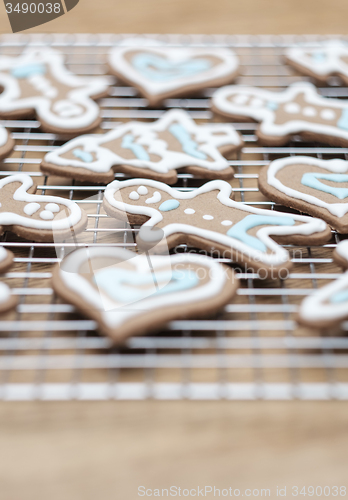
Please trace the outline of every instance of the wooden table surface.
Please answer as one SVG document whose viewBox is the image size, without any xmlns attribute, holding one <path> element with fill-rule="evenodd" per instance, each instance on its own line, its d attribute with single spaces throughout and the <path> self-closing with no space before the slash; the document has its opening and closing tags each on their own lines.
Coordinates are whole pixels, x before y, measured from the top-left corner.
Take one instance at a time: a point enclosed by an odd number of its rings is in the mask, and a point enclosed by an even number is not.
<svg viewBox="0 0 348 500">
<path fill-rule="evenodd" d="M 348 404 L 338 402 L 292 402 L 276 403 L 262 402 L 160 403 L 151 401 L 135 403 L 120 402 L 96 403 L 0 403 L 0 500 L 107 500 L 111 499 L 130 500 L 138 498 L 137 488 L 142 485 L 149 488 L 177 486 L 183 488 L 211 485 L 220 488 L 271 488 L 271 498 L 276 498 L 276 487 L 287 487 L 298 486 L 347 486 Z M 134 0 L 127 2 L 81 0 L 78 6 L 65 16 L 29 32 L 200 33 L 254 34 L 261 33 L 346 33 L 348 5 L 346 0 L 193 0 Z M 9 34 L 10 28 L 3 6 L 0 10 L 0 32 Z"/>
</svg>

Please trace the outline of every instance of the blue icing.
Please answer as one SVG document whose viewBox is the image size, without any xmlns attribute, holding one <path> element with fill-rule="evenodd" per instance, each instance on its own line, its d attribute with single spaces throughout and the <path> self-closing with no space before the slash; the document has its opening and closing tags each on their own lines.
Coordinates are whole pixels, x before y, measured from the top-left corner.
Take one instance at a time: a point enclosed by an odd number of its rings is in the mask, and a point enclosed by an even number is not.
<svg viewBox="0 0 348 500">
<path fill-rule="evenodd" d="M 81 160 L 86 163 L 90 163 L 93 162 L 93 156 L 89 153 L 78 148 L 73 150 L 73 155 L 77 158 Z"/>
<path fill-rule="evenodd" d="M 267 105 L 266 103 L 267 108 L 273 110 L 277 110 L 279 106 L 277 102 L 271 101 L 267 101 Z"/>
<path fill-rule="evenodd" d="M 342 114 L 337 124 L 338 127 L 344 130 L 348 130 L 348 108 L 344 109 L 343 108 Z"/>
<path fill-rule="evenodd" d="M 180 206 L 180 202 L 179 201 L 174 199 L 164 201 L 159 207 L 159 210 L 164 212 L 173 210 L 179 207 Z"/>
<path fill-rule="evenodd" d="M 338 303 L 336 304 L 342 303 L 348 301 L 348 290 L 343 290 L 345 291 L 338 292 L 331 297 L 330 300 L 331 303 Z"/>
<path fill-rule="evenodd" d="M 173 80 L 184 77 L 189 76 L 206 71 L 211 68 L 211 62 L 207 59 L 200 58 L 182 62 L 172 62 L 160 56 L 146 53 L 134 55 L 132 60 L 132 64 L 138 71 L 151 80 L 161 82 Z"/>
<path fill-rule="evenodd" d="M 291 226 L 295 224 L 295 220 L 290 217 L 285 217 L 253 215 L 248 215 L 228 230 L 227 235 L 238 240 L 251 247 L 262 252 L 266 252 L 267 250 L 266 245 L 257 238 L 248 234 L 247 235 L 247 231 L 257 226 L 268 225 L 272 225 Z"/>
<path fill-rule="evenodd" d="M 170 132 L 181 144 L 185 153 L 199 159 L 204 160 L 208 157 L 202 152 L 197 150 L 198 145 L 195 141 L 191 139 L 190 135 L 187 131 L 182 125 L 176 123 L 171 125 L 169 129 Z"/>
<path fill-rule="evenodd" d="M 344 188 L 334 187 L 322 183 L 319 179 L 321 179 L 338 183 L 348 182 L 348 174 L 331 174 L 309 173 L 305 173 L 301 179 L 301 183 L 306 186 L 315 189 L 332 195 L 336 197 L 341 200 L 348 197 L 348 188 Z"/>
<path fill-rule="evenodd" d="M 317 62 L 322 62 L 326 60 L 326 54 L 323 52 L 314 52 L 312 55 L 312 59 L 316 61 Z"/>
<path fill-rule="evenodd" d="M 135 156 L 139 159 L 141 160 L 148 161 L 151 159 L 150 158 L 143 146 L 134 142 L 134 136 L 131 134 L 127 134 L 123 137 L 121 146 L 125 149 L 130 149 Z"/>
<path fill-rule="evenodd" d="M 44 75 L 46 72 L 46 66 L 43 64 L 37 63 L 34 63 L 30 64 L 16 67 L 11 70 L 11 72 L 12 76 L 19 79 L 28 78 L 35 75 Z"/>
<path fill-rule="evenodd" d="M 137 272 L 123 269 L 106 268 L 97 272 L 94 279 L 98 287 L 109 295 L 114 300 L 122 303 L 135 302 L 150 296 L 178 292 L 193 288 L 200 282 L 195 272 L 188 270 L 172 271 L 165 271 L 153 274 L 141 274 Z M 140 289 L 136 287 L 155 285 L 157 281 L 158 286 L 165 281 L 168 284 L 158 290 Z"/>
</svg>

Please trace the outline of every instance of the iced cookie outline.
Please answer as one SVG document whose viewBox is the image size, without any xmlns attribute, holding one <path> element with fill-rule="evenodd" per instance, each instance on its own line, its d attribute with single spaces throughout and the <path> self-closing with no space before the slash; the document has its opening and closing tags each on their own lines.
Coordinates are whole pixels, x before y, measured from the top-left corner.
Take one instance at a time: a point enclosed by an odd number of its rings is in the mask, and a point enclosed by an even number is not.
<svg viewBox="0 0 348 500">
<path fill-rule="evenodd" d="M 332 282 L 315 291 L 304 299 L 301 303 L 297 319 L 300 324 L 310 327 L 319 329 L 333 327 L 339 325 L 343 320 L 348 318 L 348 271 L 346 271 Z M 345 269 L 348 269 L 348 240 L 344 240 L 338 244 L 333 254 L 334 259 L 336 263 Z"/>
<path fill-rule="evenodd" d="M 171 320 L 202 317 L 218 311 L 233 298 L 238 287 L 238 280 L 232 269 L 208 257 L 189 254 L 183 254 L 172 256 L 157 256 L 134 253 L 124 249 L 112 247 L 90 247 L 77 250 L 66 257 L 61 264 L 56 266 L 53 273 L 52 284 L 57 295 L 80 310 L 84 314 L 97 322 L 99 331 L 107 335 L 116 343 L 120 343 L 130 336 L 151 332 L 165 326 Z M 132 293 L 137 300 L 126 302 L 119 299 Z M 112 290 L 117 292 L 116 298 L 111 294 Z M 139 300 L 139 289 L 142 293 Z M 189 275 L 189 284 L 186 280 Z"/>
<path fill-rule="evenodd" d="M 306 82 L 298 82 L 291 85 L 285 90 L 281 92 L 274 92 L 254 87 L 232 86 L 227 86 L 217 90 L 213 95 L 211 105 L 214 112 L 231 120 L 243 120 L 260 122 L 255 134 L 263 145 L 278 146 L 288 143 L 294 134 L 300 134 L 304 139 L 316 140 L 333 145 L 348 146 L 348 103 L 343 100 L 323 97 L 319 95 L 315 86 Z"/>
<path fill-rule="evenodd" d="M 99 106 L 94 100 L 107 95 L 109 86 L 108 79 L 101 77 L 80 77 L 67 70 L 64 64 L 64 56 L 59 52 L 49 48 L 43 49 L 27 49 L 18 57 L 0 56 L 0 86 L 4 89 L 0 96 L 0 117 L 8 119 L 25 118 L 35 113 L 44 131 L 57 133 L 76 134 L 90 131 L 97 127 L 101 121 Z M 23 97 L 23 88 L 32 95 Z M 24 80 L 26 84 L 21 90 L 21 84 Z M 63 87 L 60 92 L 59 86 Z"/>
<path fill-rule="evenodd" d="M 16 297 L 11 294 L 11 289 L 6 283 L 0 282 L 0 315 L 16 307 L 18 301 Z M 6 272 L 12 267 L 13 263 L 14 256 L 12 252 L 6 249 L 2 246 L 0 246 L 0 272 L 1 274 Z"/>
<path fill-rule="evenodd" d="M 322 244 L 331 238 L 331 231 L 324 221 L 307 217 L 259 209 L 234 201 L 230 197 L 232 193 L 232 186 L 224 181 L 211 181 L 195 190 L 187 192 L 179 191 L 162 183 L 145 179 L 133 179 L 125 181 L 114 181 L 105 188 L 103 205 L 108 215 L 120 219 L 128 219 L 130 224 L 142 224 L 137 239 L 137 243 L 141 249 L 151 248 L 156 243 L 155 251 L 159 253 L 167 248 L 174 248 L 182 242 L 209 252 L 219 251 L 219 255 L 243 265 L 247 264 L 253 270 L 257 271 L 261 270 L 278 272 L 291 267 L 290 254 L 269 236 L 275 237 L 280 243 L 299 244 Z M 256 232 L 248 233 L 256 227 Z"/>
<path fill-rule="evenodd" d="M 348 233 L 348 162 L 340 159 L 323 160 L 306 156 L 297 156 L 274 160 L 267 166 L 261 169 L 258 180 L 260 191 L 267 197 L 273 201 L 323 219 L 335 229 L 342 234 Z M 300 181 L 298 185 L 299 189 L 294 188 L 295 169 Z M 283 180 L 288 172 L 288 184 Z M 280 173 L 284 174 L 282 180 L 278 179 Z"/>
<path fill-rule="evenodd" d="M 215 87 L 225 85 L 234 81 L 238 74 L 239 62 L 238 58 L 231 49 L 216 47 L 207 48 L 197 47 L 172 47 L 154 40 L 144 40 L 138 39 L 127 45 L 122 45 L 112 48 L 109 54 L 109 72 L 123 81 L 137 88 L 142 95 L 147 98 L 150 106 L 159 106 L 165 98 L 184 97 L 210 86 Z M 218 59 L 222 62 L 209 67 L 209 61 L 213 60 Z M 162 73 L 155 70 L 162 67 Z M 131 58 L 129 62 L 127 57 Z"/>
<path fill-rule="evenodd" d="M 34 194 L 37 188 L 30 176 L 25 174 L 14 174 L 6 177 L 0 180 L 0 235 L 7 230 L 13 231 L 16 234 L 21 237 L 39 242 L 49 242 L 59 239 L 65 239 L 84 230 L 87 224 L 87 215 L 74 201 L 56 196 L 42 195 Z"/>
<path fill-rule="evenodd" d="M 347 86 L 348 84 L 348 44 L 340 40 L 330 40 L 314 48 L 309 46 L 304 45 L 290 48 L 285 53 L 285 62 L 304 75 L 313 77 L 318 81 L 322 83 L 327 83 L 332 76 L 339 76 Z"/>
<path fill-rule="evenodd" d="M 163 114 L 161 118 L 151 123 L 135 122 L 129 122 L 118 126 L 108 133 L 101 135 L 81 136 L 46 154 L 40 168 L 46 174 L 60 175 L 93 182 L 111 182 L 114 178 L 114 172 L 121 172 L 138 177 L 147 177 L 172 184 L 177 181 L 177 169 L 210 179 L 215 178 L 232 179 L 234 172 L 233 168 L 222 154 L 232 153 L 242 149 L 243 141 L 240 134 L 229 124 L 219 124 L 215 123 L 197 124 L 184 110 L 174 109 Z M 128 159 L 121 156 L 122 148 L 116 144 L 107 148 L 102 145 L 118 139 L 122 141 L 122 145 L 128 149 L 134 150 L 134 158 Z M 171 139 L 182 147 L 182 151 L 170 150 L 170 144 L 160 137 L 160 132 L 168 134 Z M 67 159 L 61 156 L 69 152 L 74 158 Z M 159 161 L 152 160 L 150 155 L 154 155 Z M 128 137 L 128 143 L 124 144 Z"/>
</svg>

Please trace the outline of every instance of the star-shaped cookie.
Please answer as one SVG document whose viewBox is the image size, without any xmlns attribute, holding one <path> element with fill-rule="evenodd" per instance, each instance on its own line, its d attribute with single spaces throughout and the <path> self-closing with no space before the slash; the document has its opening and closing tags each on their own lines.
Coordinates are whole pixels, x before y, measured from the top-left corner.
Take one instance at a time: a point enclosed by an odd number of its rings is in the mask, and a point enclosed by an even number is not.
<svg viewBox="0 0 348 500">
<path fill-rule="evenodd" d="M 212 99 L 212 110 L 218 114 L 233 120 L 253 120 L 260 123 L 256 133 L 260 141 L 264 144 L 274 146 L 286 144 L 294 134 L 300 134 L 304 139 L 315 140 L 334 145 L 347 147 L 348 143 L 348 103 L 343 100 L 323 97 L 319 95 L 317 90 L 311 83 L 300 82 L 292 85 L 282 92 L 273 92 L 259 88 L 236 86 L 227 86 L 220 89 L 215 92 Z"/>
</svg>

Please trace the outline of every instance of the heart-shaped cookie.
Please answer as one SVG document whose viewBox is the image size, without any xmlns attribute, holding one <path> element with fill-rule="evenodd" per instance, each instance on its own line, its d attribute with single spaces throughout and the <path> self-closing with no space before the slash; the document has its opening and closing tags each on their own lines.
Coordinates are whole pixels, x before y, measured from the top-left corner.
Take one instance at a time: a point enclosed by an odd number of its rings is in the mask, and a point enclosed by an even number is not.
<svg viewBox="0 0 348 500">
<path fill-rule="evenodd" d="M 238 287 L 238 279 L 232 269 L 209 257 L 190 254 L 181 254 L 173 256 L 156 256 L 149 254 L 139 254 L 115 247 L 91 247 L 77 250 L 68 255 L 53 273 L 53 288 L 62 299 L 74 305 L 90 318 L 96 321 L 101 332 L 111 337 L 114 342 L 120 343 L 130 336 L 142 334 L 164 326 L 168 322 L 176 319 L 205 316 L 215 312 L 228 303 L 235 294 Z"/>
<path fill-rule="evenodd" d="M 134 42 L 131 46 L 120 46 L 113 49 L 109 55 L 110 72 L 129 84 L 134 86 L 148 99 L 150 106 L 157 106 L 166 98 L 172 97 L 185 96 L 209 86 L 221 86 L 233 81 L 237 75 L 238 65 L 238 59 L 231 49 L 219 48 L 202 48 L 172 47 L 153 41 L 152 45 L 148 39 L 144 47 L 139 39 L 137 46 Z"/>
</svg>

